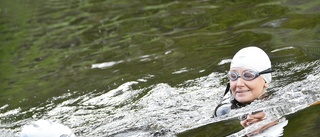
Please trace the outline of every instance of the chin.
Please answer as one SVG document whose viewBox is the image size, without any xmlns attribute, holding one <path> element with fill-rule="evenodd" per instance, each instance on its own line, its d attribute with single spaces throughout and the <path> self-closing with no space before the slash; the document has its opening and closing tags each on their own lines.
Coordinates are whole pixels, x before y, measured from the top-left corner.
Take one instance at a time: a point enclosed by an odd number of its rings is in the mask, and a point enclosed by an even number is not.
<svg viewBox="0 0 320 137">
<path fill-rule="evenodd" d="M 247 103 L 252 101 L 250 99 L 240 98 L 236 98 L 236 99 L 238 102 L 246 104 Z"/>
</svg>

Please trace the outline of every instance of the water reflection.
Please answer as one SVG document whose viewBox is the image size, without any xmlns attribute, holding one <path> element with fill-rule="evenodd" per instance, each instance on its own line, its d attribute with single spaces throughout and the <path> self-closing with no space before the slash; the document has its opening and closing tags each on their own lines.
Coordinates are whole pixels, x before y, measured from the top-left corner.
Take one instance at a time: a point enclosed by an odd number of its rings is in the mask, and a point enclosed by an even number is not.
<svg viewBox="0 0 320 137">
<path fill-rule="evenodd" d="M 212 119 L 213 110 L 218 103 L 226 82 L 225 71 L 228 67 L 231 56 L 240 48 L 253 45 L 259 46 L 269 53 L 276 71 L 271 91 L 275 94 L 275 99 L 285 98 L 297 101 L 302 100 L 309 100 L 304 95 L 317 95 L 312 100 L 319 100 L 319 32 L 319 10 L 320 4 L 318 0 L 302 1 L 294 1 L 288 0 L 261 2 L 257 1 L 176 1 L 119 1 L 113 0 L 103 1 L 99 0 L 93 1 L 86 0 L 78 1 L 28 1 L 2 0 L 0 4 L 0 30 L 1 34 L 0 63 L 0 130 L 1 136 L 18 136 L 22 126 L 38 119 L 50 119 L 58 121 L 72 128 L 78 136 L 158 136 L 173 136 L 184 131 L 207 125 L 213 125 L 208 130 L 216 129 L 217 136 L 226 136 L 241 130 L 238 121 L 234 121 L 232 117 Z M 284 133 L 296 130 L 294 124 L 289 124 L 296 119 L 290 118 Z M 316 131 L 301 127 L 311 134 L 316 134 Z M 294 112 L 304 108 L 304 105 L 297 105 Z M 306 115 L 299 113 L 295 117 Z M 232 126 L 221 126 L 227 123 Z M 312 126 L 312 122 L 304 125 Z"/>
<path fill-rule="evenodd" d="M 118 62 L 113 61 L 112 62 L 108 62 L 96 64 L 92 64 L 92 67 L 90 68 L 100 68 L 101 69 L 114 66 L 115 65 L 124 62 L 122 61 L 116 61 Z"/>
</svg>

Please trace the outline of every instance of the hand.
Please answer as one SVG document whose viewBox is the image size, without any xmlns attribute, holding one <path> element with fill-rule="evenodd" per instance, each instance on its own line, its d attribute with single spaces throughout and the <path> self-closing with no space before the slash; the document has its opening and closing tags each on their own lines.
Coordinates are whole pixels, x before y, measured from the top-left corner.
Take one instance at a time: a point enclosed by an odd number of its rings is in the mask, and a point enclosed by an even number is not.
<svg viewBox="0 0 320 137">
<path fill-rule="evenodd" d="M 252 114 L 248 114 L 246 119 L 240 122 L 240 123 L 243 127 L 247 127 L 251 125 L 260 121 L 264 120 L 264 119 L 266 115 L 264 112 L 257 112 L 259 113 Z"/>
<path fill-rule="evenodd" d="M 259 113 L 252 114 L 248 114 L 247 118 L 245 120 L 241 121 L 240 120 L 240 124 L 244 127 L 247 127 L 253 124 L 264 120 L 266 115 L 264 112 L 257 112 Z M 280 120 L 275 120 L 277 121 L 274 121 L 266 125 L 265 125 L 259 129 L 256 130 L 248 134 L 247 136 L 251 136 L 254 135 L 259 134 L 270 127 L 277 124 L 279 121 Z"/>
</svg>

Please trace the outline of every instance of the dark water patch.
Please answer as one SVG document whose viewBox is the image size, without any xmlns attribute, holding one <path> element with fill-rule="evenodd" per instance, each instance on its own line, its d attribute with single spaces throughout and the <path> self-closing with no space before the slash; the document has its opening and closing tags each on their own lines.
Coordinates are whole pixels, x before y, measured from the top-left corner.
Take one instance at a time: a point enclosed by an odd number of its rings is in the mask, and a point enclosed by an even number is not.
<svg viewBox="0 0 320 137">
<path fill-rule="evenodd" d="M 290 123 L 286 128 L 285 126 L 284 135 L 285 136 L 291 136 L 295 137 L 302 136 L 318 136 L 320 133 L 318 129 L 320 120 L 318 116 L 318 115 L 320 111 L 320 105 L 316 105 L 305 109 L 297 112 L 297 113 L 289 115 L 287 117 Z M 285 129 L 291 129 L 293 130 L 289 132 L 288 130 Z M 309 124 L 304 124 L 307 123 Z M 307 129 L 309 130 L 304 130 Z"/>
<path fill-rule="evenodd" d="M 293 1 L 289 0 L 291 1 L 287 1 L 286 0 L 285 5 L 289 5 L 288 6 L 293 8 L 293 10 L 292 11 L 305 14 L 316 14 L 319 10 L 319 5 L 320 5 L 319 1 L 308 0 L 304 1 L 297 1 L 295 0 Z"/>
<path fill-rule="evenodd" d="M 233 133 L 242 129 L 241 125 L 240 125 L 238 120 L 234 119 L 235 120 L 222 121 L 210 124 L 208 124 L 204 126 L 187 131 L 177 134 L 177 137 L 203 137 L 222 136 L 227 136 Z"/>
</svg>

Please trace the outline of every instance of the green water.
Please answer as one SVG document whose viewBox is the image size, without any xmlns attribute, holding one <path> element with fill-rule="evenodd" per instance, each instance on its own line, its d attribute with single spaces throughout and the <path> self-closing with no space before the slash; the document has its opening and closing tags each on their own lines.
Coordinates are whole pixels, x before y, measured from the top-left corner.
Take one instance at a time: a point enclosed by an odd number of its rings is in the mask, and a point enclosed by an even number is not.
<svg viewBox="0 0 320 137">
<path fill-rule="evenodd" d="M 223 60 L 230 59 L 240 48 L 254 45 L 263 49 L 269 54 L 273 66 L 277 71 L 274 76 L 273 91 L 287 84 L 303 80 L 311 73 L 319 72 L 320 42 L 320 0 L 278 0 L 258 1 L 245 0 L 241 1 L 233 0 L 225 0 L 199 1 L 195 0 L 177 1 L 162 0 L 156 1 L 140 0 L 136 1 L 124 0 L 89 0 L 73 1 L 13 0 L 1 0 L 0 5 L 0 111 L 3 114 L 10 110 L 19 109 L 22 114 L 4 115 L 0 117 L 3 127 L 18 130 L 20 125 L 11 123 L 23 123 L 23 120 L 31 118 L 39 118 L 48 111 L 47 107 L 50 102 L 56 105 L 64 101 L 71 100 L 85 96 L 92 97 L 104 94 L 126 82 L 141 79 L 148 79 L 133 86 L 133 90 L 145 88 L 161 83 L 166 83 L 174 87 L 185 86 L 180 84 L 186 81 L 209 75 L 213 72 L 224 73 L 229 68 L 228 64 L 218 65 Z M 93 68 L 93 64 L 100 64 L 106 62 L 115 64 L 101 68 Z M 143 99 L 147 91 L 140 94 L 134 100 Z M 220 81 L 222 87 L 227 80 L 224 76 Z M 77 101 L 71 104 L 77 106 Z"/>
</svg>

